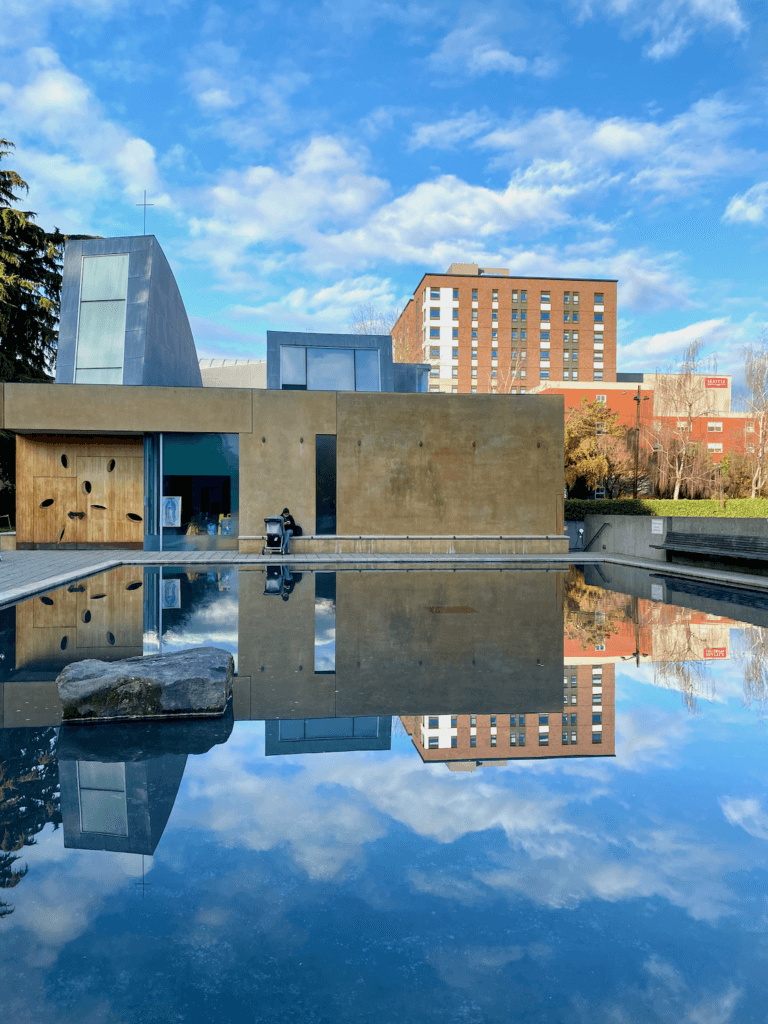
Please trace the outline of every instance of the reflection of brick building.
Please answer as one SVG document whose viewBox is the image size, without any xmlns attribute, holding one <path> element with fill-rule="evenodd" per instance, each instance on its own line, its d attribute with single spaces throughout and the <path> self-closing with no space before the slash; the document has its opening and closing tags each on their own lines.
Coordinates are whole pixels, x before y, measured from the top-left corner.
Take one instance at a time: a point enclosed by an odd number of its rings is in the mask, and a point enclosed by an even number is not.
<svg viewBox="0 0 768 1024">
<path fill-rule="evenodd" d="M 438 715 L 419 715 L 401 719 L 423 761 L 445 763 L 453 770 L 472 770 L 479 765 L 502 763 L 514 759 L 571 756 L 610 756 L 615 754 L 615 719 L 614 666 L 610 664 L 575 665 L 566 663 L 564 667 L 563 705 L 532 714 Z"/>
</svg>

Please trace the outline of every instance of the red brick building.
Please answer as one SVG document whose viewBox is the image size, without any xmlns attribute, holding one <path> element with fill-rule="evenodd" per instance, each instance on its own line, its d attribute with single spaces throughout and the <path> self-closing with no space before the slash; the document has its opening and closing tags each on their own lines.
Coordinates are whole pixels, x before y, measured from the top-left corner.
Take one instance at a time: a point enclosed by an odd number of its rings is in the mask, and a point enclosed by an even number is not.
<svg viewBox="0 0 768 1024">
<path fill-rule="evenodd" d="M 616 280 L 512 277 L 508 269 L 481 268 L 473 264 L 452 264 L 446 273 L 425 274 L 391 332 L 396 360 L 431 363 L 430 390 L 452 393 L 521 393 L 538 386 L 543 381 L 616 380 L 616 328 L 617 284 Z"/>
</svg>

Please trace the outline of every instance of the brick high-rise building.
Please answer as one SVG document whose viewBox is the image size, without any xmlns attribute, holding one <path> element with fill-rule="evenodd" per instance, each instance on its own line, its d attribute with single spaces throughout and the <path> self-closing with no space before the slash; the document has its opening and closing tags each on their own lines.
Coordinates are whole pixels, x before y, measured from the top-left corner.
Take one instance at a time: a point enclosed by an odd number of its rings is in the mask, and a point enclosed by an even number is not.
<svg viewBox="0 0 768 1024">
<path fill-rule="evenodd" d="M 528 391 L 546 381 L 581 380 L 616 381 L 616 332 L 617 284 L 616 280 L 512 277 L 508 269 L 482 268 L 473 264 L 452 264 L 446 273 L 426 273 L 391 332 L 396 360 L 430 362 L 429 391 L 503 393 Z"/>
</svg>

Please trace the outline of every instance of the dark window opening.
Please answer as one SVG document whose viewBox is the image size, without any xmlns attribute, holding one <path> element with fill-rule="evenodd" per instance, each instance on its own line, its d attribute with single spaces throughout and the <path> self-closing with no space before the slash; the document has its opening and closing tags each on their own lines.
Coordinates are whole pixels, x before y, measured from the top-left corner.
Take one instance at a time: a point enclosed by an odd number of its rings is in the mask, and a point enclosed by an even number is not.
<svg viewBox="0 0 768 1024">
<path fill-rule="evenodd" d="M 318 434 L 316 438 L 316 527 L 315 531 L 317 535 L 335 535 L 337 527 L 336 506 L 337 472 L 337 435 Z"/>
</svg>

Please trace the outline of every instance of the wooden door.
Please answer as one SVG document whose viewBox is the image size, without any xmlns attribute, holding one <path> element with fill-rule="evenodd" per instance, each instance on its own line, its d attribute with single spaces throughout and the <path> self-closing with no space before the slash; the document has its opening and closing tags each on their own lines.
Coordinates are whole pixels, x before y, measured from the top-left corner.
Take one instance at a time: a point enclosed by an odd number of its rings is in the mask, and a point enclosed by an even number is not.
<svg viewBox="0 0 768 1024">
<path fill-rule="evenodd" d="M 131 543 L 141 546 L 144 530 L 143 458 L 123 456 L 77 456 L 77 492 L 80 509 L 85 513 L 82 542 L 88 544 Z"/>
<path fill-rule="evenodd" d="M 77 513 L 79 509 L 76 488 L 76 479 L 69 477 L 35 477 L 34 481 L 33 494 L 33 536 L 36 545 L 74 544 L 79 542 L 81 534 L 81 519 L 77 517 L 70 518 L 69 513 Z"/>
</svg>

